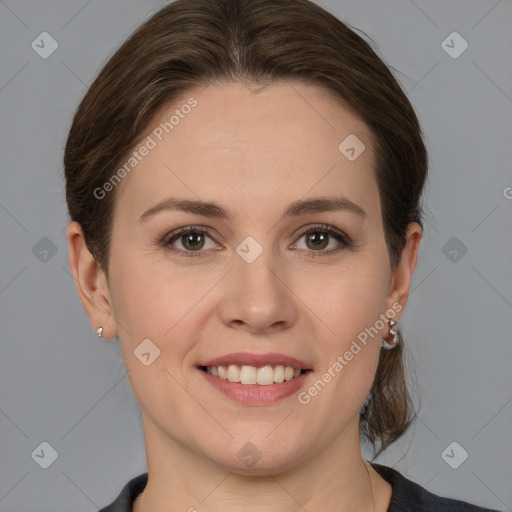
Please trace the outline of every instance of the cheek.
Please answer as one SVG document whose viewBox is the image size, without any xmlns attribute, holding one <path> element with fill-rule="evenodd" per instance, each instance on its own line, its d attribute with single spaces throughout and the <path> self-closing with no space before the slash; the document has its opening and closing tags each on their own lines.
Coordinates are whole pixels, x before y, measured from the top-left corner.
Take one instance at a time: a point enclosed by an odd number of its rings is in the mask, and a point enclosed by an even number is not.
<svg viewBox="0 0 512 512">
<path fill-rule="evenodd" d="M 112 276 L 112 282 L 114 313 L 124 340 L 128 338 L 130 346 L 136 345 L 144 339 L 149 338 L 162 349 L 165 338 L 174 337 L 176 342 L 171 348 L 179 352 L 180 346 L 180 337 L 173 334 L 179 332 L 182 322 L 198 300 L 198 295 L 203 286 L 197 284 L 192 276 L 184 276 L 165 268 L 160 268 L 141 258 L 135 258 L 131 259 L 127 257 L 117 266 Z"/>
<path fill-rule="evenodd" d="M 359 262 L 340 267 L 335 273 L 331 274 L 326 285 L 321 288 L 322 292 L 309 292 L 307 301 L 318 316 L 329 329 L 329 335 L 324 340 L 334 351 L 339 352 L 361 333 L 375 325 L 381 314 L 385 312 L 385 305 L 389 275 L 389 270 L 382 262 L 371 259 L 366 255 L 359 254 L 353 258 Z M 377 325 L 378 330 L 382 330 L 383 322 L 379 321 Z"/>
<path fill-rule="evenodd" d="M 374 381 L 381 350 L 381 332 L 386 323 L 379 317 L 383 312 L 383 289 L 379 287 L 378 281 L 361 279 L 354 276 L 349 280 L 345 280 L 341 286 L 335 290 L 336 294 L 323 297 L 326 305 L 336 298 L 337 307 L 330 306 L 329 317 L 325 320 L 336 334 L 318 339 L 322 363 L 310 385 L 299 398 L 301 404 L 310 404 L 317 417 L 334 418 L 326 428 L 325 435 L 336 435 L 341 425 L 349 418 L 357 417 L 359 409 L 370 391 Z"/>
<path fill-rule="evenodd" d="M 308 394 L 313 395 L 322 393 L 326 398 L 325 404 L 336 402 L 341 418 L 346 407 L 346 414 L 353 413 L 357 404 L 362 403 L 372 386 L 380 354 L 382 330 L 386 328 L 386 321 L 380 316 L 385 314 L 385 303 L 389 273 L 384 259 L 378 259 L 360 253 L 357 258 L 358 263 L 349 266 L 332 277 L 328 290 L 316 303 L 323 305 L 320 315 L 323 321 L 331 329 L 328 337 L 318 337 L 322 355 L 322 367 L 318 374 L 315 389 L 310 388 Z M 324 395 L 324 384 L 327 391 Z"/>
<path fill-rule="evenodd" d="M 179 392 L 180 384 L 183 380 L 182 366 L 186 355 L 190 350 L 194 336 L 190 329 L 189 317 L 193 304 L 197 302 L 197 293 L 190 284 L 190 279 L 176 277 L 176 273 L 166 272 L 141 258 L 125 259 L 120 261 L 112 277 L 112 286 L 115 318 L 118 325 L 124 361 L 132 388 L 143 409 L 147 411 L 158 411 L 164 424 L 175 425 L 180 421 L 169 412 L 183 406 L 185 397 Z M 177 392 L 169 393 L 170 388 Z"/>
</svg>

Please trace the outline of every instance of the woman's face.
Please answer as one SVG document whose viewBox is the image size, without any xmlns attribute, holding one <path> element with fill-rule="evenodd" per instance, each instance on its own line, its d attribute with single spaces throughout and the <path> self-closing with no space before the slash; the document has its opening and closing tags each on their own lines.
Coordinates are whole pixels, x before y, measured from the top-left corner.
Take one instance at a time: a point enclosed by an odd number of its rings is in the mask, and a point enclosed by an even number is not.
<svg viewBox="0 0 512 512">
<path fill-rule="evenodd" d="M 240 472 L 255 465 L 255 471 L 283 470 L 304 462 L 330 447 L 359 440 L 359 410 L 373 384 L 383 336 L 388 337 L 388 318 L 405 306 L 409 269 L 397 281 L 390 268 L 383 230 L 371 135 L 366 125 L 317 88 L 298 84 L 279 84 L 257 90 L 236 84 L 211 86 L 193 91 L 161 112 L 148 132 L 136 164 L 118 185 L 109 264 L 109 296 L 131 385 L 142 409 L 145 432 L 164 454 L 182 450 Z M 291 380 L 289 367 L 304 372 Z M 173 233 L 192 226 L 191 232 Z"/>
</svg>

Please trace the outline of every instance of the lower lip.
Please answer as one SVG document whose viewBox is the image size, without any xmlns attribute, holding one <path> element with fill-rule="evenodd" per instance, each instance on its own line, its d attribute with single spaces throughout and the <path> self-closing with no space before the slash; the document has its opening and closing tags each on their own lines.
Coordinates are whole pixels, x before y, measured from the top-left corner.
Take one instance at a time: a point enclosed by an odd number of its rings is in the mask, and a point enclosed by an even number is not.
<svg viewBox="0 0 512 512">
<path fill-rule="evenodd" d="M 202 370 L 198 369 L 205 379 L 216 389 L 235 401 L 245 404 L 252 405 L 262 405 L 276 402 L 297 392 L 303 384 L 310 372 L 306 372 L 291 380 L 267 385 L 247 385 L 239 383 L 234 383 L 209 374 Z"/>
</svg>

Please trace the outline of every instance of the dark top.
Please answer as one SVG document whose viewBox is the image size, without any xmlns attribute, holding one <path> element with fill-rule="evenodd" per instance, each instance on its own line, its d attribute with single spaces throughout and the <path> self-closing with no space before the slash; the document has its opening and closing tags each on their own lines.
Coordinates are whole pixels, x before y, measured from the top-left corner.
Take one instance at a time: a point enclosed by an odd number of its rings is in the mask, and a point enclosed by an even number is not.
<svg viewBox="0 0 512 512">
<path fill-rule="evenodd" d="M 463 501 L 446 498 L 435 495 L 419 485 L 405 477 L 395 469 L 375 463 L 369 463 L 392 487 L 392 497 L 387 512 L 500 512 L 494 509 L 483 508 Z M 144 473 L 134 478 L 127 483 L 115 501 L 107 507 L 98 512 L 132 512 L 133 503 L 138 495 L 144 490 L 147 482 L 148 474 Z"/>
</svg>

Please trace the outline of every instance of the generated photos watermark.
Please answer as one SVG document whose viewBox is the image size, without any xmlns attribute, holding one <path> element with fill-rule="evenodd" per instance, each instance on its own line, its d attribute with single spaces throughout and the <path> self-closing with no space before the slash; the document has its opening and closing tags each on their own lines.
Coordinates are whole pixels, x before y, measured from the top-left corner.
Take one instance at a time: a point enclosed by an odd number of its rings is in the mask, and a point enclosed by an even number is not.
<svg viewBox="0 0 512 512">
<path fill-rule="evenodd" d="M 339 374 L 362 349 L 361 345 L 366 346 L 369 338 L 373 338 L 379 334 L 385 326 L 387 322 L 403 309 L 402 305 L 396 301 L 385 313 L 381 313 L 378 320 L 371 327 L 367 327 L 357 335 L 356 339 L 353 340 L 348 350 L 345 351 L 343 355 L 338 355 L 336 359 L 330 367 L 305 391 L 300 392 L 297 396 L 299 403 L 305 405 L 310 403 L 312 398 L 325 388 L 328 383 Z"/>
<path fill-rule="evenodd" d="M 118 170 L 100 187 L 94 189 L 93 194 L 96 199 L 101 200 L 105 198 L 108 192 L 112 191 L 122 180 L 125 176 L 131 172 L 163 139 L 169 133 L 191 112 L 193 108 L 197 106 L 198 102 L 195 98 L 191 97 L 182 105 L 178 108 L 174 110 L 174 114 L 170 116 L 168 120 L 161 123 L 148 135 L 142 144 L 132 152 L 130 156 Z"/>
</svg>

